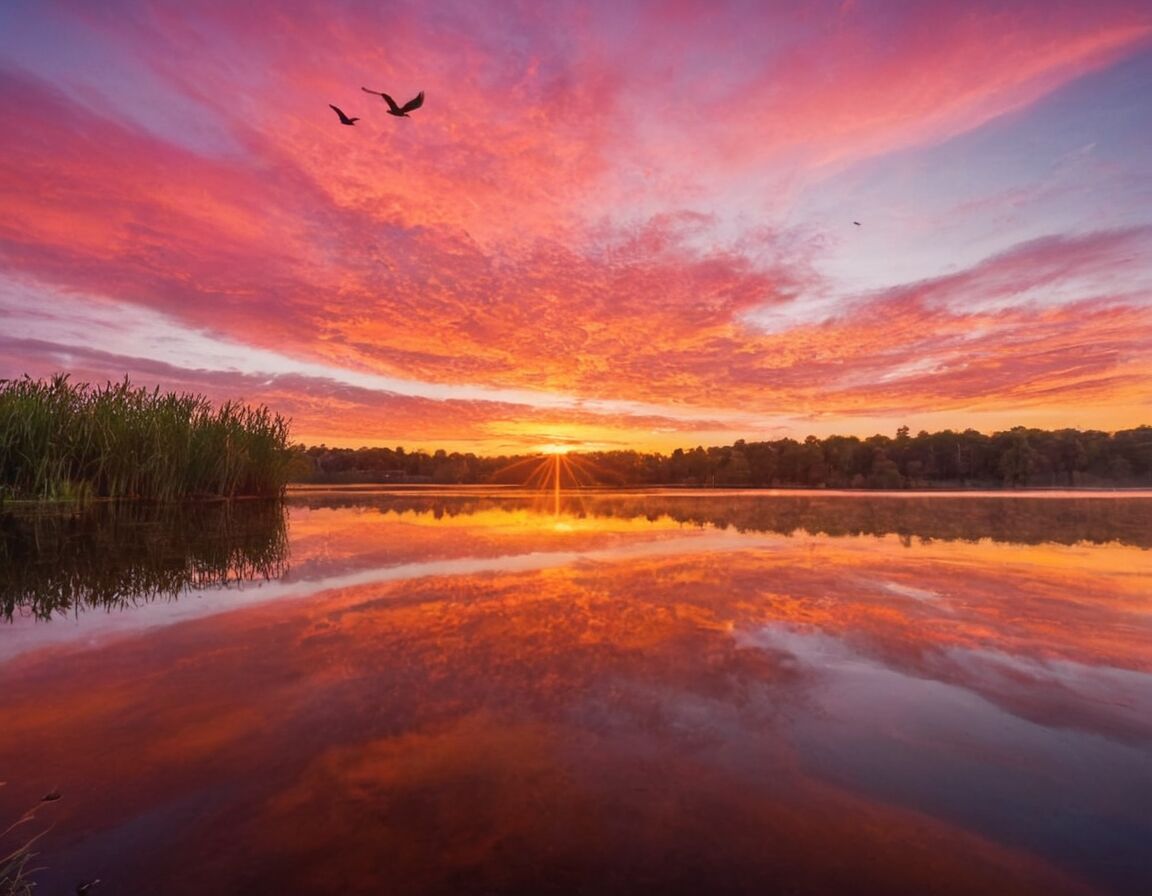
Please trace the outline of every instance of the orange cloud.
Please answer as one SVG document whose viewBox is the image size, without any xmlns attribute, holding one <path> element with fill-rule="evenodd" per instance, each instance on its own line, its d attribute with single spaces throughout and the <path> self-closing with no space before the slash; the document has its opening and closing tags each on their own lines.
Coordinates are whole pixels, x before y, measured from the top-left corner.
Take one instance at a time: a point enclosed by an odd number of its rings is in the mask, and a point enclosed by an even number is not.
<svg viewBox="0 0 1152 896">
<path fill-rule="evenodd" d="M 310 437 L 431 441 L 444 435 L 494 446 L 500 421 L 604 427 L 600 440 L 672 445 L 657 429 L 748 434 L 807 418 L 855 432 L 872 420 L 948 413 L 972 426 L 1024 408 L 1058 425 L 1128 426 L 1147 419 L 1150 256 L 1147 224 L 1064 234 L 1007 249 L 967 271 L 845 300 L 844 311 L 828 315 L 824 237 L 786 225 L 767 196 L 799 189 L 824 166 L 943 139 L 991 120 L 1146 45 L 1152 21 L 1138 4 L 1096 4 L 1091 10 L 1022 3 L 1009 10 L 841 10 L 834 17 L 763 10 L 750 17 L 710 16 L 692 6 L 631 15 L 605 9 L 564 23 L 526 9 L 494 17 L 458 8 L 440 18 L 409 9 L 388 17 L 340 17 L 288 5 L 256 15 L 221 8 L 143 12 L 128 2 L 99 8 L 65 3 L 58 14 L 156 76 L 156 87 L 194 106 L 223 136 L 212 146 L 150 107 L 123 115 L 123 99 L 109 83 L 49 83 L 34 72 L 1 69 L 0 190 L 10 213 L 0 224 L 0 257 L 10 275 L 103 302 L 150 308 L 192 331 L 361 375 L 377 374 L 434 384 L 529 390 L 574 401 L 642 402 L 667 412 L 622 411 L 618 420 L 523 408 L 474 410 L 351 393 L 337 381 L 255 389 L 252 399 L 281 401 Z M 411 120 L 384 119 L 379 98 L 359 92 L 359 82 L 396 91 L 426 89 L 430 100 Z M 33 353 L 54 342 L 48 325 L 10 335 Z M 326 107 L 334 99 L 363 114 L 357 128 L 341 128 Z M 370 414 L 381 400 L 398 412 L 386 432 Z M 410 52 L 382 66 L 377 47 L 398 42 Z M 775 42 L 752 53 L 741 36 L 763 33 Z M 273 372 L 252 367 L 241 372 L 270 383 Z M 731 45 L 729 65 L 705 65 Z M 639 49 L 617 53 L 626 34 Z M 25 373 L 10 358 L 1 374 Z M 776 212 L 750 219 L 752 206 Z"/>
</svg>

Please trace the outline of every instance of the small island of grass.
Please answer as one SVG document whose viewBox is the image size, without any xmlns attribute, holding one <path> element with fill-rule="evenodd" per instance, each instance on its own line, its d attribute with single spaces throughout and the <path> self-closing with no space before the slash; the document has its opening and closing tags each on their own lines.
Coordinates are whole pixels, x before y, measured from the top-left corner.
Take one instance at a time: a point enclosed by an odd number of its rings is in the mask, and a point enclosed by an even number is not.
<svg viewBox="0 0 1152 896">
<path fill-rule="evenodd" d="M 27 377 L 0 381 L 0 500 L 77 500 L 99 498 L 163 501 L 200 498 L 277 497 L 283 493 L 292 460 L 288 421 L 267 408 L 230 401 L 215 405 L 202 395 L 135 388 L 128 380 L 99 386 L 71 382 L 65 373 L 44 380 Z"/>
</svg>

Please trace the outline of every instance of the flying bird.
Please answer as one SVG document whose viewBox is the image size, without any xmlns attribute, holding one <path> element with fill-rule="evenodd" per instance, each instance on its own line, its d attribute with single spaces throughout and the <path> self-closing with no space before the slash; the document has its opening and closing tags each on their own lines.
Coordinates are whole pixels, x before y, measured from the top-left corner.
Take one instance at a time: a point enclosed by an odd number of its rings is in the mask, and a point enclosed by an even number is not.
<svg viewBox="0 0 1152 896">
<path fill-rule="evenodd" d="M 424 91 L 422 91 L 414 98 L 406 103 L 402 106 L 398 106 L 391 96 L 385 93 L 371 90 L 365 87 L 361 87 L 363 91 L 375 95 L 381 96 L 389 106 L 388 113 L 398 117 L 409 117 L 408 113 L 421 107 L 424 101 Z"/>
<path fill-rule="evenodd" d="M 61 793 L 58 791 L 51 791 L 42 797 L 42 802 L 53 802 L 61 799 Z"/>
<path fill-rule="evenodd" d="M 861 226 L 860 222 L 858 221 L 853 221 L 853 224 L 857 226 Z"/>
<path fill-rule="evenodd" d="M 328 106 L 338 114 L 341 124 L 351 126 L 360 119 L 357 117 L 349 117 L 340 109 L 334 105 L 330 104 Z"/>
</svg>

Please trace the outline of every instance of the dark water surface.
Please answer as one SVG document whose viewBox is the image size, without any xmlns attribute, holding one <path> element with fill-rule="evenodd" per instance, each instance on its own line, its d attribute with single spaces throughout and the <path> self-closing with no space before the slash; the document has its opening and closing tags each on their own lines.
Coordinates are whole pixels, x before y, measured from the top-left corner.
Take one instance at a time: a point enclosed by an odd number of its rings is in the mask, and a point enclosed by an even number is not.
<svg viewBox="0 0 1152 896">
<path fill-rule="evenodd" d="M 1152 496 L 939 496 L 710 492 L 554 493 L 317 490 L 292 493 L 286 504 L 0 516 L 0 775 L 0 831 L 50 790 L 63 794 L 0 842 L 0 852 L 37 833 L 38 893 L 73 893 L 78 881 L 101 878 L 98 894 L 453 894 L 778 893 L 995 894 L 1152 893 Z"/>
</svg>

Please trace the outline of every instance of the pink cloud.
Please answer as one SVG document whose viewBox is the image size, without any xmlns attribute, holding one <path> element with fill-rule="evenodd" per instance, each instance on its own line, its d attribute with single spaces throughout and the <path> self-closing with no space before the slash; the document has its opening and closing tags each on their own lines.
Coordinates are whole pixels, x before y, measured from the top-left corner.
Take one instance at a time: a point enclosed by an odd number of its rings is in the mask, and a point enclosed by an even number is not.
<svg viewBox="0 0 1152 896">
<path fill-rule="evenodd" d="M 125 4 L 57 6 L 99 40 L 138 60 L 170 91 L 197 105 L 239 150 L 206 149 L 146 108 L 132 121 L 118 118 L 104 83 L 49 85 L 34 74 L 0 69 L 0 189 L 9 213 L 0 224 L 0 257 L 9 273 L 57 288 L 160 311 L 191 329 L 309 361 L 427 382 L 542 390 L 570 396 L 766 414 L 1003 408 L 1044 403 L 1069 409 L 1087 400 L 1131 404 L 1149 374 L 1148 231 L 1144 228 L 1055 236 L 1014 248 L 955 275 L 858 298 L 833 319 L 820 312 L 822 243 L 779 225 L 732 217 L 767 189 L 819 166 L 946 137 L 1017 108 L 1066 81 L 1146 45 L 1152 18 L 1141 4 L 1016 5 L 1008 12 L 981 7 L 870 12 L 864 7 L 715 16 L 690 3 L 653 12 L 599 9 L 577 15 L 524 8 L 492 14 L 465 6 L 337 16 L 311 8 L 148 7 Z M 426 88 L 429 103 L 408 121 L 391 120 L 359 83 L 405 95 Z M 767 309 L 787 310 L 789 327 L 767 333 L 755 321 Z M 342 128 L 326 106 L 334 100 L 363 117 L 357 128 Z M 405 48 L 382 59 L 380 46 Z"/>
</svg>

